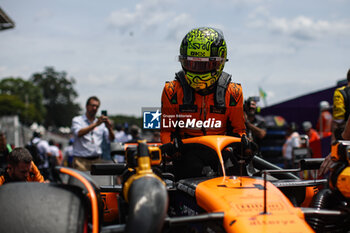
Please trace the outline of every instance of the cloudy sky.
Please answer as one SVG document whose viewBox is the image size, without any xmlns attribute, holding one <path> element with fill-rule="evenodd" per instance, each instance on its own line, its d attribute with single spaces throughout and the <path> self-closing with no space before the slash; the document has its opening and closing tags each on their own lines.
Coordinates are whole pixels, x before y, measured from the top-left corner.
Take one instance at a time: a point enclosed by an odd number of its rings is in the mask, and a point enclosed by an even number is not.
<svg viewBox="0 0 350 233">
<path fill-rule="evenodd" d="M 141 107 L 153 107 L 160 106 L 160 97 L 165 80 L 172 80 L 175 73 L 181 68 L 177 60 L 180 42 L 189 29 L 200 26 L 212 26 L 223 30 L 228 46 L 228 62 L 225 67 L 226 72 L 231 73 L 234 81 L 242 84 L 245 97 L 257 95 L 259 85 L 266 91 L 268 104 L 273 104 L 314 91 L 320 90 L 334 85 L 339 79 L 344 79 L 350 66 L 350 0 L 306 0 L 302 1 L 272 0 L 131 0 L 124 1 L 112 0 L 95 1 L 75 0 L 48 1 L 44 0 L 0 0 L 0 6 L 16 23 L 15 29 L 0 31 L 0 78 L 11 77 L 20 77 L 27 80 L 34 72 L 42 72 L 46 66 L 53 66 L 56 71 L 66 71 L 69 77 L 74 77 L 76 81 L 75 87 L 79 95 L 77 101 L 83 106 L 87 98 L 92 95 L 98 95 L 102 102 L 101 109 L 107 109 L 110 114 L 141 115 Z"/>
</svg>

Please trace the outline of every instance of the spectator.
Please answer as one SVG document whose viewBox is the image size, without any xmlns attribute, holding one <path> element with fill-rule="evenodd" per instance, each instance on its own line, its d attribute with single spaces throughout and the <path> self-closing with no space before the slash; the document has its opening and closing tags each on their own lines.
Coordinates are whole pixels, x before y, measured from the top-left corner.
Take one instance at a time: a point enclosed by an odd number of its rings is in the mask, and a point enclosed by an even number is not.
<svg viewBox="0 0 350 233">
<path fill-rule="evenodd" d="M 33 162 L 33 158 L 27 149 L 20 147 L 16 147 L 18 148 L 13 149 L 11 153 L 9 154 L 8 165 L 5 171 L 1 174 L 0 179 L 0 185 L 10 182 L 26 181 L 29 182 L 44 182 L 44 178 L 40 173 L 38 169 Z"/>
<path fill-rule="evenodd" d="M 124 143 L 131 140 L 132 138 L 133 137 L 129 134 L 127 132 L 126 128 L 121 125 L 117 125 L 116 128 L 115 136 L 115 140 L 113 141 L 118 142 Z"/>
<path fill-rule="evenodd" d="M 287 128 L 286 133 L 286 140 L 284 144 L 283 145 L 282 151 L 284 160 L 284 165 L 286 169 L 292 168 L 293 166 L 293 148 L 297 148 L 300 147 L 300 136 L 298 132 L 297 131 L 297 127 L 296 123 L 292 122 Z"/>
<path fill-rule="evenodd" d="M 11 145 L 7 143 L 7 140 L 4 132 L 0 132 L 0 169 L 3 168 L 5 168 L 7 165 L 8 157 L 12 149 Z"/>
<path fill-rule="evenodd" d="M 97 118 L 96 115 L 100 105 L 100 101 L 95 95 L 87 99 L 86 106 L 86 113 L 83 115 L 74 117 L 72 121 L 72 125 L 71 129 L 74 136 L 73 151 L 74 159 L 73 163 L 73 167 L 80 170 L 85 171 L 91 170 L 91 164 L 103 161 L 101 160 L 102 150 L 101 145 L 104 137 L 108 141 L 113 141 L 115 137 L 114 135 L 113 128 L 108 116 L 102 115 Z"/>
<path fill-rule="evenodd" d="M 61 165 L 60 152 L 60 151 L 59 147 L 55 144 L 54 140 L 50 139 L 49 142 L 49 148 L 50 154 L 49 161 L 49 165 L 50 171 L 49 169 L 50 175 L 50 179 L 53 181 L 58 181 L 60 180 L 58 172 L 55 169 L 55 167 Z"/>
<path fill-rule="evenodd" d="M 150 142 L 157 142 L 155 143 L 161 142 L 160 133 L 159 131 L 155 131 L 152 133 L 152 137 Z"/>
<path fill-rule="evenodd" d="M 320 114 L 316 127 L 317 131 L 318 131 L 321 138 L 331 136 L 332 134 L 331 130 L 332 124 L 332 115 L 329 111 L 330 107 L 329 103 L 326 101 L 321 101 L 320 104 Z"/>
<path fill-rule="evenodd" d="M 61 164 L 61 161 L 59 157 L 60 155 L 58 146 L 56 146 L 54 140 L 50 139 L 49 142 L 49 149 L 51 156 L 49 160 L 50 162 L 50 166 L 51 168 Z"/>
<path fill-rule="evenodd" d="M 318 133 L 315 129 L 312 128 L 312 124 L 310 121 L 306 121 L 302 123 L 303 129 L 308 137 L 308 147 L 310 148 L 311 156 L 314 158 L 320 158 L 322 157 L 321 144 L 320 137 Z"/>
<path fill-rule="evenodd" d="M 64 166 L 73 167 L 73 143 L 74 139 L 72 138 L 71 138 L 68 143 L 68 146 L 64 148 L 63 155 L 64 156 L 63 161 Z"/>
<path fill-rule="evenodd" d="M 303 126 L 303 130 L 304 130 L 309 139 L 309 143 L 311 143 L 315 141 L 320 139 L 320 137 L 316 130 L 312 128 L 312 123 L 309 121 L 304 121 L 302 125 Z"/>
<path fill-rule="evenodd" d="M 134 143 L 140 141 L 138 140 L 142 140 L 141 135 L 140 137 L 141 130 L 138 126 L 134 125 L 133 124 L 130 128 L 130 132 L 132 137 L 132 139 L 127 142 L 132 142 Z"/>
<path fill-rule="evenodd" d="M 52 180 L 52 177 L 50 177 L 50 173 L 49 158 L 51 155 L 49 147 L 49 143 L 45 140 L 41 138 L 42 136 L 40 132 L 35 132 L 33 133 L 33 137 L 29 144 L 29 146 L 35 149 L 36 149 L 36 151 L 32 153 L 32 150 L 29 150 L 31 153 L 35 163 L 40 171 L 40 172 L 44 177 L 46 179 Z"/>
<path fill-rule="evenodd" d="M 58 149 L 59 154 L 58 159 L 58 165 L 63 165 L 63 156 L 62 147 L 63 147 L 62 143 L 57 143 L 56 145 Z"/>
<path fill-rule="evenodd" d="M 257 115 L 257 105 L 258 97 L 250 97 L 245 101 L 244 108 L 246 130 L 247 136 L 252 140 L 253 140 L 260 148 L 262 139 L 266 136 L 266 128 L 264 118 L 259 115 Z"/>
</svg>

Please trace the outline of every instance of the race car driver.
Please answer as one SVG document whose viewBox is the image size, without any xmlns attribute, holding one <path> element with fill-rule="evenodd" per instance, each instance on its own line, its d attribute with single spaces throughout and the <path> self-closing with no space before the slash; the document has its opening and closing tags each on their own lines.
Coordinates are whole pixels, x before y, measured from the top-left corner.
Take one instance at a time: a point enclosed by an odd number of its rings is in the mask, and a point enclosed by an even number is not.
<svg viewBox="0 0 350 233">
<path fill-rule="evenodd" d="M 163 144 L 172 142 L 176 139 L 180 139 L 197 136 L 210 135 L 228 135 L 240 137 L 245 134 L 245 124 L 243 108 L 243 96 L 241 84 L 231 82 L 231 75 L 223 71 L 225 63 L 227 60 L 227 49 L 225 40 L 222 31 L 208 27 L 202 27 L 191 30 L 183 39 L 180 48 L 179 60 L 183 69 L 175 74 L 175 80 L 166 83 L 162 93 L 162 105 L 161 140 Z M 203 168 L 203 159 L 194 159 L 189 156 L 182 155 L 178 160 L 174 162 L 175 170 L 181 170 L 185 178 L 186 176 L 201 175 L 201 165 Z M 192 166 L 198 164 L 197 169 Z"/>
</svg>

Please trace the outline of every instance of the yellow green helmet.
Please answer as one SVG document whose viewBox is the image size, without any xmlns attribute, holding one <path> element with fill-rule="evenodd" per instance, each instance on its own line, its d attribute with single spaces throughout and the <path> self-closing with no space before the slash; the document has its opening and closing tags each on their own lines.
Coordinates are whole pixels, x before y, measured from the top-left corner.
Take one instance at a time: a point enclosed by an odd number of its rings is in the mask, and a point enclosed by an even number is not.
<svg viewBox="0 0 350 233">
<path fill-rule="evenodd" d="M 213 85 L 218 79 L 222 73 L 225 63 L 227 60 L 227 49 L 225 40 L 222 32 L 216 29 L 208 27 L 194 28 L 185 36 L 181 43 L 179 60 L 185 73 L 186 79 L 190 86 L 197 91 L 204 90 Z"/>
</svg>

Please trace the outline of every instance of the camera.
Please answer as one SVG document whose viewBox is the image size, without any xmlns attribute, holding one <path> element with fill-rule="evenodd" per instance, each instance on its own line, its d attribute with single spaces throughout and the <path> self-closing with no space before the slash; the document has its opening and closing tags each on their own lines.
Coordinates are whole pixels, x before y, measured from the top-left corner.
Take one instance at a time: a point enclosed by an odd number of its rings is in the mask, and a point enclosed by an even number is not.
<svg viewBox="0 0 350 233">
<path fill-rule="evenodd" d="M 102 110 L 101 113 L 101 115 L 106 116 L 107 116 L 107 110 Z"/>
</svg>

